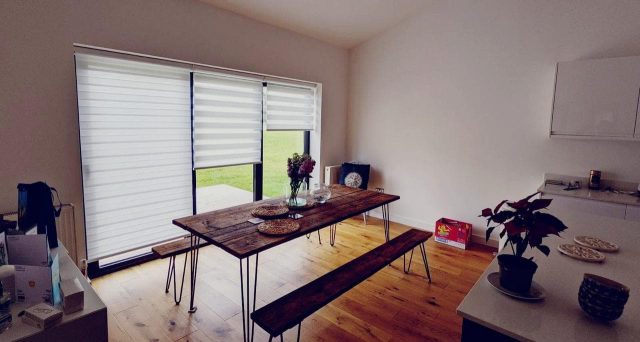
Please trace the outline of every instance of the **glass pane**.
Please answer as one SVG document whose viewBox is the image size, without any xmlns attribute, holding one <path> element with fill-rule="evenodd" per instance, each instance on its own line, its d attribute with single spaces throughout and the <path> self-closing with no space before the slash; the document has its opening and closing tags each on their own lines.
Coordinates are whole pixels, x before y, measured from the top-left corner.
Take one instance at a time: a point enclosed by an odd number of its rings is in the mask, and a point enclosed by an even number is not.
<svg viewBox="0 0 640 342">
<path fill-rule="evenodd" d="M 253 164 L 233 166 L 196 170 L 196 197 L 197 201 L 196 206 L 198 213 L 221 209 L 246 203 L 253 202 Z"/>
<path fill-rule="evenodd" d="M 263 137 L 264 137 L 263 148 L 263 192 L 264 198 L 282 196 L 284 185 L 288 184 L 287 169 L 287 159 L 295 152 L 300 153 L 304 153 L 304 131 L 265 131 Z"/>
</svg>

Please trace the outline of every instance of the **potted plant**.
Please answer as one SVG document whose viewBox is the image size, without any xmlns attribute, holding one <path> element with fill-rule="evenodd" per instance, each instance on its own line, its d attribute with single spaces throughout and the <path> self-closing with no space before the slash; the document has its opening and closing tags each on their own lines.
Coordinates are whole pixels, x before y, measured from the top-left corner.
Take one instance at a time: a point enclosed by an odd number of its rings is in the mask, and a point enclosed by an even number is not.
<svg viewBox="0 0 640 342">
<path fill-rule="evenodd" d="M 522 293 L 528 292 L 531 286 L 533 276 L 537 269 L 537 264 L 533 261 L 533 257 L 528 258 L 522 257 L 528 247 L 538 249 L 548 257 L 551 248 L 542 244 L 543 239 L 551 234 L 559 236 L 559 232 L 563 231 L 567 228 L 563 222 L 549 213 L 541 212 L 550 205 L 552 199 L 532 199 L 538 192 L 516 202 L 501 201 L 494 209 L 488 208 L 482 210 L 481 216 L 487 218 L 486 240 L 488 241 L 490 236 L 495 229 L 501 226 L 503 227 L 499 234 L 500 238 L 507 237 L 503 249 L 510 245 L 513 255 L 507 254 L 499 254 L 498 259 L 500 270 L 500 285 L 511 291 Z M 510 209 L 501 209 L 505 203 Z"/>
<path fill-rule="evenodd" d="M 301 207 L 306 205 L 306 199 L 298 198 L 298 194 L 302 186 L 308 182 L 312 172 L 316 163 L 308 154 L 302 154 L 294 153 L 292 157 L 287 160 L 287 173 L 290 180 L 290 190 L 289 194 L 288 205 L 292 207 Z"/>
</svg>

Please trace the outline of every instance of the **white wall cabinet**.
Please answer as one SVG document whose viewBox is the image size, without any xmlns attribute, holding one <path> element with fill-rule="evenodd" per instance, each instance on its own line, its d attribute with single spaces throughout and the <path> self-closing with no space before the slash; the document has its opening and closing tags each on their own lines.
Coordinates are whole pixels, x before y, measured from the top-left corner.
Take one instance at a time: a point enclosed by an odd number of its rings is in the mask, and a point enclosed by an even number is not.
<svg viewBox="0 0 640 342">
<path fill-rule="evenodd" d="M 551 136 L 566 136 L 603 137 L 635 139 L 640 137 L 640 125 L 635 124 L 640 120 L 638 116 L 638 104 L 640 93 L 640 56 L 565 62 L 558 63 L 557 69 L 551 129 Z"/>
</svg>

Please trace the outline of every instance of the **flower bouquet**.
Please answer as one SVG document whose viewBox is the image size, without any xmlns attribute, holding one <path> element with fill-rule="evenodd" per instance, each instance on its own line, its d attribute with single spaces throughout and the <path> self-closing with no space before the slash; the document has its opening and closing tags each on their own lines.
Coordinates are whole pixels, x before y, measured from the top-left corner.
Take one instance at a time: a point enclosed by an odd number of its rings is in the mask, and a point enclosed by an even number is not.
<svg viewBox="0 0 640 342">
<path fill-rule="evenodd" d="M 287 204 L 291 207 L 302 207 L 306 205 L 306 198 L 298 198 L 299 191 L 308 181 L 310 179 L 316 163 L 308 154 L 302 154 L 294 153 L 292 157 L 287 160 L 287 173 L 290 180 L 290 191 Z"/>
</svg>

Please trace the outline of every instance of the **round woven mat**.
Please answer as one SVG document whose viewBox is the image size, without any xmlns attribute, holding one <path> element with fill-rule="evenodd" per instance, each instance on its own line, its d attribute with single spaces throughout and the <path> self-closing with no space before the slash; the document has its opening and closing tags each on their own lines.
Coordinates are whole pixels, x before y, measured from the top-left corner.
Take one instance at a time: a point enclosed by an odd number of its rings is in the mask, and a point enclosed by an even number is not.
<svg viewBox="0 0 640 342">
<path fill-rule="evenodd" d="M 290 210 L 286 206 L 278 205 L 264 205 L 253 209 L 251 213 L 253 216 L 265 219 L 276 218 L 284 216 L 288 214 Z"/>
<path fill-rule="evenodd" d="M 274 220 L 266 221 L 258 225 L 257 229 L 261 233 L 269 235 L 284 235 L 292 233 L 300 229 L 299 223 L 291 219 L 276 219 Z"/>
</svg>

